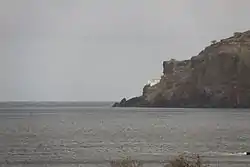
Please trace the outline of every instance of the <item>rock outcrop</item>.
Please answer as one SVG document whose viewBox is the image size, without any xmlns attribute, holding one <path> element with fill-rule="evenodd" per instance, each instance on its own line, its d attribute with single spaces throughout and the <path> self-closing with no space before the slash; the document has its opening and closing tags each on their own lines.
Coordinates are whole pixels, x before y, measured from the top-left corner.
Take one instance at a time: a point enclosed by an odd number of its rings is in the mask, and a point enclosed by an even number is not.
<svg viewBox="0 0 250 167">
<path fill-rule="evenodd" d="M 178 61 L 173 59 L 163 62 L 163 74 L 159 83 L 152 86 L 148 85 L 145 85 L 142 95 L 129 100 L 123 99 L 120 103 L 116 103 L 114 107 L 200 107 L 233 108 L 233 107 L 240 108 L 246 108 L 250 107 L 250 31 L 240 33 L 235 33 L 232 37 L 216 42 L 215 41 L 196 56 L 192 57 L 190 60 Z"/>
</svg>

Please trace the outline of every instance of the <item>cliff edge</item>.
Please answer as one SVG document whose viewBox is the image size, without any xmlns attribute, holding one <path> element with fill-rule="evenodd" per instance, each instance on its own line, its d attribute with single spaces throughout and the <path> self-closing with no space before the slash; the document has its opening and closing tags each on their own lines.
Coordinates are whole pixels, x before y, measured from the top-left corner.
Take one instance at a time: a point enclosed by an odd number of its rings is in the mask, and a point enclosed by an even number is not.
<svg viewBox="0 0 250 167">
<path fill-rule="evenodd" d="M 242 33 L 236 32 L 232 37 L 218 41 L 220 42 L 212 41 L 211 45 L 207 47 L 196 56 L 192 57 L 190 60 L 178 61 L 173 59 L 163 62 L 163 74 L 159 82 L 154 84 L 148 84 L 144 86 L 142 95 L 128 100 L 124 99 L 120 102 L 113 105 L 115 107 L 200 107 L 223 108 L 250 108 L 250 30 Z"/>
</svg>

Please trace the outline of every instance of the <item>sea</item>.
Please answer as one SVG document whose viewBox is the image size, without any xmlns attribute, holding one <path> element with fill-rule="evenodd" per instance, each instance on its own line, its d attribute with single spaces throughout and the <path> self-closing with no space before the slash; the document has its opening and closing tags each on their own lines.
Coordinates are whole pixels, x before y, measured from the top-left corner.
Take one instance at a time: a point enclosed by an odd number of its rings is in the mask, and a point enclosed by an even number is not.
<svg viewBox="0 0 250 167">
<path fill-rule="evenodd" d="M 194 155 L 199 154 L 204 163 L 214 166 L 250 166 L 250 155 L 246 155 L 246 151 L 250 151 L 250 109 L 208 109 L 174 108 L 111 108 L 112 102 L 8 102 L 6 103 L 0 103 L 0 165 L 6 167 L 41 167 L 45 166 L 54 167 L 77 167 L 81 166 L 96 167 L 96 166 L 111 167 L 110 162 L 116 160 L 131 159 L 140 161 L 146 167 L 162 167 L 170 160 L 179 155 Z"/>
</svg>

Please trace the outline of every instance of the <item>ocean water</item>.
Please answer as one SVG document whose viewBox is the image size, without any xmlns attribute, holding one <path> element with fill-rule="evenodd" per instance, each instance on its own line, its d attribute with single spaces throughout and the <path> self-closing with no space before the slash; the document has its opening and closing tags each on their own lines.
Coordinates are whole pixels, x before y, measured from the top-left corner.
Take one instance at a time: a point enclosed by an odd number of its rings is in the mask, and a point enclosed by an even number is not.
<svg viewBox="0 0 250 167">
<path fill-rule="evenodd" d="M 213 166 L 250 166 L 250 156 L 245 155 L 245 151 L 250 151 L 250 110 L 246 109 L 166 109 L 144 108 L 111 108 L 109 103 L 30 103 L 6 104 L 0 104 L 0 162 L 1 166 L 16 166 L 20 167 L 25 166 L 39 167 L 44 166 L 61 167 L 76 166 L 109 166 L 109 161 L 128 157 L 139 160 L 146 166 L 162 166 L 164 162 L 181 153 L 192 154 L 200 154 L 206 162 L 209 162 Z"/>
</svg>

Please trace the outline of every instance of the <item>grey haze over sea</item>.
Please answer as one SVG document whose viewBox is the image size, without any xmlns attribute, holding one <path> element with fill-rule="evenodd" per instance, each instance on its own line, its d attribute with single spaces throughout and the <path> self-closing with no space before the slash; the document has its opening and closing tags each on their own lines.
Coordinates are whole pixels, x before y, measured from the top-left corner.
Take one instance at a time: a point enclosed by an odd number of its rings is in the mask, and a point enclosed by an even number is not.
<svg viewBox="0 0 250 167">
<path fill-rule="evenodd" d="M 131 157 L 142 161 L 145 166 L 162 166 L 162 161 L 167 160 L 180 153 L 198 153 L 214 166 L 247 166 L 250 162 L 250 158 L 243 153 L 250 150 L 250 113 L 248 109 L 244 110 L 238 109 L 185 109 L 141 108 L 111 108 L 112 102 L 23 102 L 15 103 L 0 103 L 0 164 L 3 166 L 25 166 L 40 167 L 45 165 L 54 167 L 83 166 L 109 166 L 109 161 L 115 159 L 122 159 L 126 157 Z"/>
<path fill-rule="evenodd" d="M 163 61 L 172 59 L 185 60 L 195 56 L 206 47 L 210 45 L 210 41 L 223 39 L 232 36 L 234 32 L 241 32 L 249 30 L 250 24 L 249 18 L 250 12 L 250 0 L 127 0 L 0 0 L 0 101 L 18 101 L 22 100 L 41 101 L 67 101 L 71 100 L 84 101 L 101 101 L 106 100 L 115 101 L 124 97 L 129 98 L 141 94 L 144 85 L 148 80 L 161 78 Z"/>
</svg>

